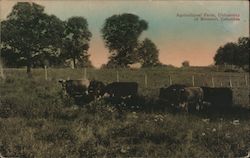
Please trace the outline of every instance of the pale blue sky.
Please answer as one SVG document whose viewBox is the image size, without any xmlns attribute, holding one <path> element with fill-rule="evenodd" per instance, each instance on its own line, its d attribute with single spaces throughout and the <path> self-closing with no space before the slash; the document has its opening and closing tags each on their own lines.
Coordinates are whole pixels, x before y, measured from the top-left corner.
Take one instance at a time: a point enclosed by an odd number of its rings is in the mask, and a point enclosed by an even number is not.
<svg viewBox="0 0 250 158">
<path fill-rule="evenodd" d="M 142 40 L 146 37 L 150 38 L 157 46 L 160 51 L 160 61 L 166 64 L 172 64 L 180 67 L 182 60 L 189 60 L 192 65 L 208 65 L 213 63 L 213 57 L 218 47 L 227 42 L 235 41 L 242 36 L 249 36 L 249 1 L 141 1 L 79 1 L 55 1 L 51 1 L 32 1 L 45 6 L 45 12 L 49 14 L 53 14 L 59 17 L 60 19 L 65 20 L 73 16 L 83 16 L 88 20 L 89 28 L 93 35 L 90 44 L 90 48 L 89 52 L 91 56 L 91 60 L 95 66 L 99 66 L 107 61 L 108 51 L 104 46 L 100 31 L 105 19 L 115 14 L 132 13 L 149 22 L 149 26 L 148 30 L 144 32 L 140 38 Z M 218 13 L 231 14 L 240 14 L 240 21 L 194 21 L 193 18 L 181 17 L 183 18 L 177 17 L 177 13 L 182 14 L 194 13 L 192 14 L 206 13 L 218 15 Z M 0 2 L 1 6 L 1 18 L 6 18 L 12 7 L 17 1 L 9 1 L 3 0 Z"/>
</svg>

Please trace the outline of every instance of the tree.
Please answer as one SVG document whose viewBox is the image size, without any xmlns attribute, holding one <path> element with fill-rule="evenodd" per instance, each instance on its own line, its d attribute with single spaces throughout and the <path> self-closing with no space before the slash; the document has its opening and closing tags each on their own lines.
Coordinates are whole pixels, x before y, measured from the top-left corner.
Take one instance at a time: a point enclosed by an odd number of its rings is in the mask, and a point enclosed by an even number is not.
<svg viewBox="0 0 250 158">
<path fill-rule="evenodd" d="M 235 63 L 236 52 L 238 52 L 238 47 L 236 43 L 228 43 L 226 44 L 222 47 L 221 47 L 218 49 L 216 54 L 214 58 L 215 62 L 216 65 L 229 64 L 230 64 L 230 65 Z"/>
<path fill-rule="evenodd" d="M 250 55 L 250 44 L 249 46 L 250 42 L 248 41 L 250 41 L 249 37 L 241 37 L 240 39 L 239 37 L 238 44 L 238 55 L 236 55 L 237 59 L 237 61 L 236 65 L 238 65 L 242 67 L 242 66 L 249 65 Z"/>
<path fill-rule="evenodd" d="M 66 27 L 64 35 L 65 36 L 63 42 L 63 54 L 64 58 L 73 60 L 74 67 L 75 69 L 77 61 L 80 62 L 90 63 L 89 58 L 89 54 L 87 54 L 87 52 L 89 48 L 89 42 L 92 35 L 90 31 L 88 29 L 88 24 L 86 19 L 82 17 L 71 17 L 66 23 Z M 84 65 L 84 63 L 81 64 Z"/>
<path fill-rule="evenodd" d="M 159 59 L 159 51 L 156 46 L 150 39 L 146 38 L 143 42 L 139 44 L 138 48 L 137 52 L 138 50 L 138 57 L 141 63 L 142 63 L 142 67 L 151 67 L 159 65 L 159 62 L 160 64 L 158 57 Z"/>
<path fill-rule="evenodd" d="M 64 61 L 61 54 L 61 48 L 50 47 L 49 45 L 49 47 L 42 49 L 40 54 L 35 56 L 34 59 L 33 63 L 33 67 L 38 67 L 51 66 L 49 67 L 59 66 L 63 65 Z"/>
<path fill-rule="evenodd" d="M 9 47 L 4 47 L 2 48 L 1 49 L 1 57 L 3 64 L 7 67 L 11 67 L 15 68 L 25 66 L 25 60 L 22 60 L 24 59 L 20 57 L 20 55 L 16 49 Z"/>
<path fill-rule="evenodd" d="M 63 33 L 64 28 L 63 26 L 63 22 L 54 15 L 48 15 L 44 13 L 44 7 L 34 3 L 24 2 L 18 2 L 13 8 L 11 12 L 8 16 L 7 19 L 1 22 L 2 29 L 1 30 L 2 43 L 1 45 L 3 49 L 10 48 L 22 59 L 27 67 L 27 74 L 31 77 L 31 68 L 37 56 L 43 54 L 43 49 L 49 47 L 55 47 L 59 48 L 61 45 L 61 40 Z"/>
<path fill-rule="evenodd" d="M 189 67 L 190 65 L 189 61 L 186 60 L 182 62 L 182 67 Z"/>
<path fill-rule="evenodd" d="M 118 15 L 114 15 L 106 19 L 103 27 L 101 30 L 102 36 L 104 40 L 106 46 L 111 54 L 109 58 L 109 64 L 107 65 L 116 65 L 120 67 L 127 67 L 127 65 L 136 62 L 136 50 L 138 43 L 138 39 L 142 32 L 147 29 L 148 25 L 146 21 L 141 19 L 136 15 L 126 13 L 124 14 Z"/>
<path fill-rule="evenodd" d="M 244 68 L 244 66 L 249 65 L 249 56 L 250 52 L 249 43 L 249 37 L 243 37 L 239 38 L 237 43 L 231 43 L 233 42 L 227 43 L 223 46 L 219 47 L 219 48 L 217 51 L 215 56 L 214 57 L 215 64 L 218 65 L 226 64 L 239 66 Z"/>
</svg>

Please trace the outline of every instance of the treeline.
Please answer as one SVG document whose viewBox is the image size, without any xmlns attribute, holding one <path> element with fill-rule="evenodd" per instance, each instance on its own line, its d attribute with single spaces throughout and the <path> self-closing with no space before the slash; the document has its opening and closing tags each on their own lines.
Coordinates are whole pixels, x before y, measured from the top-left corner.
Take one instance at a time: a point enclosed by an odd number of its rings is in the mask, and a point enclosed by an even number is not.
<svg viewBox="0 0 250 158">
<path fill-rule="evenodd" d="M 53 66 L 62 65 L 66 61 L 70 59 L 74 62 L 74 67 L 83 64 L 82 66 L 91 66 L 91 62 L 89 60 L 89 56 L 87 52 L 89 48 L 89 42 L 92 35 L 88 29 L 88 24 L 86 19 L 82 17 L 70 17 L 67 21 L 63 21 L 54 15 L 49 15 L 44 12 L 44 7 L 34 3 L 24 2 L 18 2 L 13 8 L 11 12 L 7 17 L 7 19 L 1 22 L 1 56 L 6 66 L 11 67 L 16 67 L 27 66 L 27 73 L 30 73 L 32 67 L 42 67 L 46 65 Z"/>
<path fill-rule="evenodd" d="M 3 60 L 6 67 L 20 67 L 27 66 L 27 74 L 31 75 L 31 68 L 48 66 L 53 67 L 60 67 L 72 63 L 73 67 L 92 67 L 92 63 L 89 59 L 90 54 L 88 53 L 89 45 L 92 35 L 89 30 L 87 20 L 83 17 L 71 17 L 64 22 L 54 15 L 49 15 L 44 12 L 44 7 L 35 3 L 23 2 L 18 2 L 12 9 L 12 10 L 5 20 L 1 21 L 1 58 Z M 159 51 L 157 47 L 149 38 L 145 38 L 142 42 L 138 40 L 143 31 L 148 30 L 148 23 L 144 19 L 140 19 L 137 15 L 125 13 L 118 15 L 114 15 L 106 19 L 101 30 L 102 37 L 110 54 L 108 62 L 101 67 L 105 68 L 128 67 L 128 65 L 135 63 L 140 63 L 142 67 L 167 66 L 160 63 L 159 58 Z M 249 63 L 249 37 L 244 37 L 239 39 L 238 43 L 228 43 L 224 46 L 219 48 L 214 58 L 216 65 L 227 64 L 237 65 L 243 67 Z"/>
<path fill-rule="evenodd" d="M 223 46 L 219 47 L 219 48 L 217 51 L 215 57 L 214 55 L 214 60 L 216 65 L 234 65 L 244 69 L 245 70 L 249 71 L 250 54 L 249 37 L 240 37 L 237 42 L 231 42 L 227 43 Z"/>
<path fill-rule="evenodd" d="M 89 42 L 92 36 L 91 32 L 89 30 L 87 20 L 83 17 L 72 17 L 65 21 L 63 21 L 54 15 L 49 15 L 44 12 L 44 7 L 35 3 L 23 2 L 18 2 L 12 9 L 11 13 L 7 16 L 6 20 L 1 21 L 1 57 L 4 61 L 5 66 L 10 67 L 18 67 L 27 66 L 27 73 L 31 75 L 31 67 L 43 67 L 47 65 L 52 67 L 61 66 L 68 62 L 72 62 L 74 67 L 92 67 L 88 52 L 89 46 Z M 101 32 L 107 48 L 109 49 L 110 55 L 109 60 L 105 67 L 126 67 L 130 64 L 137 62 L 140 62 L 144 67 L 149 66 L 155 66 L 160 64 L 158 57 L 159 52 L 155 44 L 148 38 L 141 42 L 138 41 L 140 34 L 148 28 L 147 22 L 132 14 L 122 14 L 120 15 L 114 15 L 106 19 Z"/>
</svg>

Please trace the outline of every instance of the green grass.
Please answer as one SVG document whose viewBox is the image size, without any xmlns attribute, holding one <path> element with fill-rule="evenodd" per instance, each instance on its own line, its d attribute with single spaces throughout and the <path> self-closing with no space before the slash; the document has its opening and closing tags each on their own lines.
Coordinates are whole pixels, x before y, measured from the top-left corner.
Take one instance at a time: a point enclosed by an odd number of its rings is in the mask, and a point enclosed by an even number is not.
<svg viewBox="0 0 250 158">
<path fill-rule="evenodd" d="M 23 157 L 137 157 L 235 157 L 244 156 L 250 149 L 250 119 L 249 104 L 249 90 L 244 84 L 244 73 L 231 73 L 217 72 L 206 70 L 185 70 L 167 69 L 119 70 L 120 77 L 120 81 L 137 81 L 140 85 L 140 95 L 151 97 L 153 99 L 157 99 L 158 92 L 158 88 L 165 84 L 169 83 L 168 76 L 170 73 L 174 83 L 192 83 L 191 76 L 194 74 L 197 78 L 197 85 L 202 84 L 206 80 L 211 83 L 209 76 L 208 78 L 197 77 L 204 75 L 210 76 L 212 74 L 216 80 L 221 80 L 225 84 L 231 75 L 232 82 L 238 87 L 233 88 L 234 93 L 235 109 L 228 113 L 191 114 L 179 113 L 150 109 L 132 110 L 134 109 L 121 109 L 102 100 L 92 102 L 82 107 L 73 106 L 73 101 L 63 96 L 60 86 L 56 79 L 62 78 L 66 79 L 69 76 L 73 79 L 83 78 L 83 70 L 57 69 L 49 69 L 48 74 L 48 81 L 44 81 L 44 73 L 42 69 L 33 70 L 33 79 L 26 79 L 25 70 L 20 70 L 10 69 L 5 71 L 6 77 L 6 81 L 0 80 L 0 152 L 3 156 L 10 157 L 16 156 Z M 106 83 L 116 80 L 116 70 L 100 70 L 90 69 L 88 72 L 88 77 L 104 81 Z M 156 106 L 157 102 L 151 101 L 150 99 L 145 101 L 148 107 L 152 106 Z M 145 72 L 148 76 L 148 87 L 145 87 L 144 78 Z M 240 123 L 236 125 L 232 123 L 236 118 Z M 239 106 L 245 107 L 242 109 Z"/>
</svg>

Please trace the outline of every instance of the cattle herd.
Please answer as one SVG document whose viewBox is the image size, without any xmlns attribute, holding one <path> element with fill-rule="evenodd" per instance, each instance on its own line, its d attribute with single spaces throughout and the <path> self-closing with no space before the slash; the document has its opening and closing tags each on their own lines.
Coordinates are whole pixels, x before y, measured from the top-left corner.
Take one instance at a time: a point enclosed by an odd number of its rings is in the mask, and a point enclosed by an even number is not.
<svg viewBox="0 0 250 158">
<path fill-rule="evenodd" d="M 164 86 L 158 90 L 160 91 L 158 99 L 166 105 L 182 111 L 186 111 L 187 112 L 191 110 L 201 111 L 207 108 L 211 107 L 222 108 L 226 108 L 231 107 L 233 103 L 232 98 L 232 90 L 229 88 L 224 88 L 200 87 L 196 87 L 179 84 L 176 84 L 168 86 Z M 113 82 L 106 85 L 101 81 L 93 80 L 62 80 L 58 80 L 61 84 L 65 93 L 66 94 L 74 99 L 79 98 L 88 98 L 88 102 L 102 98 L 108 98 L 131 99 L 135 99 L 138 95 L 138 83 L 134 82 Z"/>
</svg>

